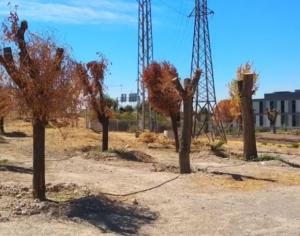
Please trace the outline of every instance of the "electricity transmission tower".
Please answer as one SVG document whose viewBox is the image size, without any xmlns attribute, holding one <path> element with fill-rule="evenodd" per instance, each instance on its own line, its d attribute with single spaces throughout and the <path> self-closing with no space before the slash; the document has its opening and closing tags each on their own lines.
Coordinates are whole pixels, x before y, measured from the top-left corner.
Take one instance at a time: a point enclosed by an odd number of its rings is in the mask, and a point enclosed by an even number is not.
<svg viewBox="0 0 300 236">
<path fill-rule="evenodd" d="M 146 112 L 145 107 L 146 95 L 146 91 L 144 86 L 141 82 L 142 75 L 145 68 L 152 62 L 153 58 L 153 46 L 152 23 L 152 17 L 151 4 L 151 0 L 138 0 L 138 68 L 137 91 L 138 99 L 137 106 L 139 109 L 140 105 L 140 97 L 142 97 L 142 130 L 144 130 L 146 126 Z M 149 107 L 149 121 L 150 129 L 153 129 L 152 114 L 150 106 Z M 137 111 L 137 122 L 139 123 L 140 118 L 139 115 L 139 111 Z"/>
<path fill-rule="evenodd" d="M 215 13 L 207 7 L 207 0 L 195 0 L 195 7 L 193 11 L 190 15 L 190 17 L 194 16 L 195 19 L 194 24 L 194 32 L 193 45 L 191 69 L 191 76 L 197 68 L 203 69 L 203 73 L 200 79 L 197 91 L 194 99 L 195 109 L 193 123 L 193 137 L 197 136 L 201 133 L 205 133 L 208 137 L 208 138 L 214 140 L 217 136 L 226 141 L 226 136 L 221 122 L 216 118 L 217 108 L 216 94 L 214 80 L 214 75 L 212 58 L 209 27 L 208 16 Z"/>
</svg>

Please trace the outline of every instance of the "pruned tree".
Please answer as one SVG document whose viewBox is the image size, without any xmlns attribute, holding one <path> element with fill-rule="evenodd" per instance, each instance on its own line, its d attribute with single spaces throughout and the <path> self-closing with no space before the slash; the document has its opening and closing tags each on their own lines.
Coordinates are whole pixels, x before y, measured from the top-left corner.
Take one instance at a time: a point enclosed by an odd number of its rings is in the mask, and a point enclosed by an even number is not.
<svg viewBox="0 0 300 236">
<path fill-rule="evenodd" d="M 82 87 L 84 91 L 85 96 L 87 96 L 89 104 L 93 111 L 96 113 L 98 121 L 102 124 L 102 150 L 103 152 L 108 150 L 109 132 L 109 119 L 112 117 L 114 105 L 114 101 L 105 96 L 104 89 L 104 79 L 105 73 L 107 69 L 108 63 L 105 58 L 101 57 L 99 61 L 93 61 L 86 64 L 77 64 L 77 73 L 80 79 Z"/>
<path fill-rule="evenodd" d="M 190 160 L 190 151 L 192 135 L 193 103 L 193 98 L 198 85 L 198 83 L 202 72 L 199 68 L 195 73 L 192 79 L 184 79 L 184 89 L 182 86 L 178 78 L 174 78 L 172 81 L 174 84 L 183 101 L 183 125 L 181 138 L 180 145 L 179 156 L 180 174 L 187 174 L 191 173 Z"/>
<path fill-rule="evenodd" d="M 254 86 L 254 81 L 255 73 L 251 72 L 249 73 L 247 72 L 242 75 L 241 79 L 236 81 L 241 102 L 241 107 L 243 123 L 243 130 L 244 152 L 244 159 L 249 160 L 257 158 L 257 152 L 255 132 L 254 118 L 253 105 L 252 97 L 255 91 L 253 90 Z"/>
<path fill-rule="evenodd" d="M 179 148 L 178 125 L 178 121 L 180 121 L 180 110 L 182 99 L 172 81 L 173 78 L 178 77 L 177 69 L 174 66 L 167 62 L 157 63 L 159 62 L 153 62 L 144 70 L 143 75 L 143 79 L 142 81 L 146 87 L 148 91 L 148 96 L 149 102 L 154 110 L 159 113 L 166 116 L 170 117 L 172 123 L 172 127 L 174 134 L 176 151 L 178 152 Z"/>
<path fill-rule="evenodd" d="M 238 124 L 239 132 L 241 131 L 243 122 L 242 119 L 241 103 L 241 99 L 236 81 L 243 80 L 243 74 L 251 73 L 253 70 L 253 64 L 252 64 L 248 62 L 238 67 L 236 73 L 236 78 L 232 80 L 229 84 L 229 93 L 232 106 L 233 112 L 235 116 L 235 120 Z M 258 86 L 259 74 L 255 72 L 253 75 L 253 87 L 252 89 L 254 94 L 258 89 Z"/>
<path fill-rule="evenodd" d="M 275 133 L 276 135 L 276 123 L 279 112 L 276 109 L 272 108 L 271 109 L 267 109 L 266 111 L 268 119 L 270 123 L 271 129 L 274 135 Z"/>
<path fill-rule="evenodd" d="M 74 105 L 74 91 L 76 88 L 74 80 L 75 65 L 68 56 L 63 48 L 58 48 L 51 37 L 41 37 L 36 34 L 29 34 L 27 42 L 25 39 L 25 34 L 28 28 L 28 21 L 22 21 L 20 25 L 17 13 L 12 12 L 9 18 L 8 23 L 4 23 L 4 36 L 5 42 L 9 42 L 16 46 L 15 49 L 19 51 L 19 56 L 13 55 L 13 51 L 11 47 L 4 48 L 4 55 L 0 55 L 0 62 L 13 82 L 15 87 L 17 100 L 26 113 L 32 117 L 33 133 L 33 197 L 42 200 L 46 200 L 45 189 L 45 127 L 50 120 L 56 120 L 69 116 L 70 107 Z"/>
</svg>

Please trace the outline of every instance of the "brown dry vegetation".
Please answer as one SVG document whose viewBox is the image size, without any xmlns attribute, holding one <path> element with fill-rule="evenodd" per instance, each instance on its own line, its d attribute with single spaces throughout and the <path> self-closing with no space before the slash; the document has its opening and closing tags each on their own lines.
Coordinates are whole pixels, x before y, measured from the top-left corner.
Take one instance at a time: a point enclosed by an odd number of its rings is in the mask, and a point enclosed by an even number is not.
<svg viewBox="0 0 300 236">
<path fill-rule="evenodd" d="M 85 129 L 83 120 L 81 120 L 78 128 L 46 128 L 46 169 L 47 197 L 55 202 L 41 203 L 31 200 L 31 172 L 32 132 L 31 124 L 16 120 L 8 122 L 7 131 L 9 136 L 3 137 L 6 143 L 0 143 L 0 235 L 38 235 L 42 232 L 46 235 L 100 235 L 104 233 L 128 235 L 132 234 L 151 235 L 244 235 L 252 234 L 287 235 L 297 235 L 300 230 L 300 208 L 299 204 L 300 194 L 300 169 L 296 167 L 300 162 L 300 148 L 292 147 L 290 143 L 270 142 L 266 139 L 258 142 L 259 155 L 280 156 L 284 162 L 276 158 L 270 161 L 246 162 L 239 159 L 242 152 L 242 141 L 230 138 L 228 143 L 221 146 L 208 144 L 204 136 L 193 142 L 191 158 L 193 174 L 179 177 L 178 157 L 174 149 L 168 145 L 174 145 L 172 140 L 165 138 L 161 135 L 143 134 L 137 139 L 134 134 L 113 132 L 110 136 L 110 150 L 106 153 L 99 154 L 99 145 L 101 134 Z M 26 133 L 27 137 L 18 137 L 14 134 Z M 225 153 L 226 159 L 215 155 L 219 153 Z M 294 167 L 287 163 L 294 163 Z"/>
</svg>

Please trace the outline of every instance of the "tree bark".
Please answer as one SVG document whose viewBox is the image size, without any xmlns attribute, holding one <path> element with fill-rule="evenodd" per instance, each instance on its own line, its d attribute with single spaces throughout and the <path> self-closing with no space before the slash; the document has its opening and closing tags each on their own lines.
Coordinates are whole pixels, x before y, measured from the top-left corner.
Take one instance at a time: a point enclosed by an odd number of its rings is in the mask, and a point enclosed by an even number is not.
<svg viewBox="0 0 300 236">
<path fill-rule="evenodd" d="M 33 122 L 33 197 L 42 201 L 46 200 L 46 199 L 45 190 L 46 192 L 45 183 L 45 122 L 39 119 L 35 119 Z"/>
<path fill-rule="evenodd" d="M 181 143 L 179 151 L 179 157 L 180 173 L 183 174 L 187 174 L 191 173 L 190 160 L 190 151 L 192 132 L 192 120 L 193 108 L 192 104 L 193 100 L 193 96 L 186 96 L 183 100 L 183 125 L 182 130 Z M 186 79 L 185 82 L 185 89 L 187 92 L 187 89 L 190 85 L 190 80 Z"/>
<path fill-rule="evenodd" d="M 174 135 L 175 142 L 176 152 L 180 151 L 179 150 L 179 139 L 178 132 L 177 119 L 177 115 L 175 114 L 171 114 L 170 116 L 172 124 L 172 127 Z"/>
<path fill-rule="evenodd" d="M 270 127 L 272 132 L 274 133 L 272 134 L 276 134 L 276 122 L 278 114 L 278 111 L 273 109 L 271 110 L 267 109 L 267 113 L 268 119 L 270 123 Z"/>
<path fill-rule="evenodd" d="M 191 173 L 190 160 L 190 150 L 191 146 L 193 119 L 192 121 L 193 115 L 193 97 L 197 88 L 198 84 L 202 72 L 200 69 L 196 69 L 193 79 L 184 79 L 184 89 L 182 86 L 178 78 L 174 78 L 172 81 L 180 95 L 183 101 L 183 116 L 184 114 L 183 120 L 182 135 L 180 141 L 179 156 L 180 174 L 187 174 Z"/>
<path fill-rule="evenodd" d="M 4 125 L 4 117 L 0 117 L 0 135 L 4 135 L 5 134 Z"/>
<path fill-rule="evenodd" d="M 102 133 L 103 131 L 102 142 L 102 152 L 104 152 L 108 150 L 109 134 L 109 119 L 107 117 L 103 117 L 101 120 L 102 128 L 103 128 Z"/>
<path fill-rule="evenodd" d="M 273 134 L 276 134 L 276 123 L 272 123 L 272 130 Z"/>
<path fill-rule="evenodd" d="M 252 92 L 253 86 L 253 74 L 245 74 L 242 76 L 244 76 L 243 80 L 238 81 L 238 84 L 239 92 L 241 96 L 241 105 L 243 125 L 243 129 L 244 149 L 244 157 L 246 160 L 250 160 L 256 158 L 257 158 L 257 151 L 256 142 L 255 131 L 253 107 L 252 94 L 254 93 Z"/>
</svg>

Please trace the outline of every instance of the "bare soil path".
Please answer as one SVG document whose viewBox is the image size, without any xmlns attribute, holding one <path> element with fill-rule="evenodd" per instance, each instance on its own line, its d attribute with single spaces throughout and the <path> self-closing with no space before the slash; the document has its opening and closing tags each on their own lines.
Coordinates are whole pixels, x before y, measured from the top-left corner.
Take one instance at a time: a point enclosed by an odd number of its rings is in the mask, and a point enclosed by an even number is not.
<svg viewBox="0 0 300 236">
<path fill-rule="evenodd" d="M 47 129 L 47 161 L 46 165 L 48 198 L 53 201 L 46 203 L 33 202 L 30 193 L 32 174 L 30 125 L 18 122 L 8 127 L 9 131 L 23 131 L 28 137 L 4 137 L 9 142 L 0 146 L 0 235 L 156 235 L 300 235 L 300 170 L 280 161 L 244 162 L 231 155 L 233 153 L 238 154 L 241 150 L 241 142 L 231 141 L 223 147 L 230 158 L 218 158 L 202 140 L 194 147 L 192 155 L 192 165 L 195 172 L 190 175 L 178 176 L 177 154 L 172 149 L 149 146 L 136 139 L 133 134 L 121 133 L 111 133 L 110 144 L 114 150 L 106 154 L 99 154 L 96 147 L 99 143 L 99 135 L 83 128 L 69 128 L 59 131 L 55 129 Z M 281 152 L 289 161 L 299 163 L 299 149 L 272 143 L 267 145 L 259 144 L 259 150 L 271 153 Z"/>
</svg>

